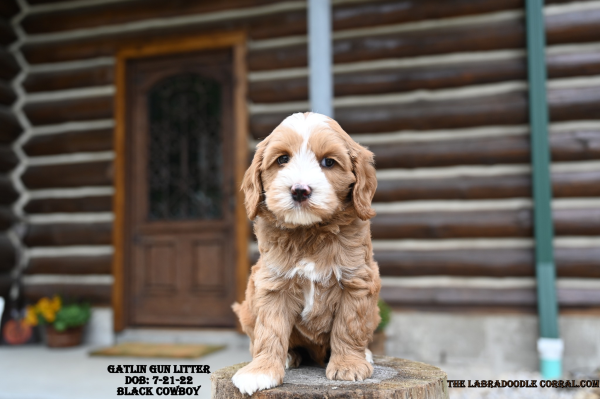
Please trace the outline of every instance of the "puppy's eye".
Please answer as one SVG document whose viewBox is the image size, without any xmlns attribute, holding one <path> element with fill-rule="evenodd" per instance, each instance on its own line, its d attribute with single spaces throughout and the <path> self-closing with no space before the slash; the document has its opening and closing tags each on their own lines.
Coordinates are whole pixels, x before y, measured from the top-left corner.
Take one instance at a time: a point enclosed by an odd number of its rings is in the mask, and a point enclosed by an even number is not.
<svg viewBox="0 0 600 399">
<path fill-rule="evenodd" d="M 281 155 L 277 160 L 278 164 L 281 165 L 282 165 L 289 162 L 289 156 L 287 155 Z"/>
<path fill-rule="evenodd" d="M 329 158 L 323 158 L 321 161 L 320 165 L 327 168 L 331 168 L 335 163 L 335 162 L 333 159 Z"/>
</svg>

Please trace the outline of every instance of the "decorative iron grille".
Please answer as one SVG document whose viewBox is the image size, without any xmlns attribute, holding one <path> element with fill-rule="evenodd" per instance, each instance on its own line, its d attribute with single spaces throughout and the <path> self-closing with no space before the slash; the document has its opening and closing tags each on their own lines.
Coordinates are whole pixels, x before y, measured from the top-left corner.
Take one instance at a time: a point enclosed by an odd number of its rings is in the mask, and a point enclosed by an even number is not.
<svg viewBox="0 0 600 399">
<path fill-rule="evenodd" d="M 149 127 L 148 170 L 149 182 L 148 195 L 149 201 L 148 220 L 218 219 L 222 217 L 222 164 L 220 131 L 221 127 L 221 86 L 219 82 L 193 73 L 185 73 L 168 77 L 154 85 L 148 94 Z"/>
</svg>

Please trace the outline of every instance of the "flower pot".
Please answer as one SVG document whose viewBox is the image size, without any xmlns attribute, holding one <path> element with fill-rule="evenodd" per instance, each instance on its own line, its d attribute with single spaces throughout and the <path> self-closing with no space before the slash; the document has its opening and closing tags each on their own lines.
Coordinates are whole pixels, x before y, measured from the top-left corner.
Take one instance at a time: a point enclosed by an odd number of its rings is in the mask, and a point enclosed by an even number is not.
<svg viewBox="0 0 600 399">
<path fill-rule="evenodd" d="M 386 337 L 385 332 L 381 331 L 376 331 L 373 336 L 373 341 L 369 344 L 369 348 L 374 355 L 386 355 L 385 351 Z"/>
<path fill-rule="evenodd" d="M 80 345 L 82 341 L 83 330 L 83 326 L 75 327 L 67 329 L 62 332 L 55 330 L 53 326 L 46 326 L 46 345 L 49 347 L 71 347 Z"/>
</svg>

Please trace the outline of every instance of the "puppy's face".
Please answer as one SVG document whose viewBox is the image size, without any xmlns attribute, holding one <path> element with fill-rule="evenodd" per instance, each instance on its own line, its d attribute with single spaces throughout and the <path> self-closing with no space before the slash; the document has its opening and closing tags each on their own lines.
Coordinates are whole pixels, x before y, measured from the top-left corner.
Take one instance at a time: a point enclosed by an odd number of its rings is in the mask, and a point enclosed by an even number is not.
<svg viewBox="0 0 600 399">
<path fill-rule="evenodd" d="M 357 216 L 365 220 L 375 215 L 370 205 L 377 184 L 373 164 L 373 154 L 353 141 L 334 120 L 322 115 L 313 113 L 297 113 L 285 119 L 264 141 L 259 144 L 251 166 L 246 173 L 242 187 L 246 196 L 246 207 L 251 220 L 257 215 L 261 206 L 265 206 L 278 220 L 289 225 L 306 226 L 325 221 L 341 210 L 351 206 L 356 210 Z"/>
</svg>

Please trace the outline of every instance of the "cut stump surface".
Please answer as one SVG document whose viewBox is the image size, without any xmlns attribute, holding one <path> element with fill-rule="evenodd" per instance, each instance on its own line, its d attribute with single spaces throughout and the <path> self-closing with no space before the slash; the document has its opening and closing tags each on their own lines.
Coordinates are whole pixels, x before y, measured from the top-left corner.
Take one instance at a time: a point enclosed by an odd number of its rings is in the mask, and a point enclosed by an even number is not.
<svg viewBox="0 0 600 399">
<path fill-rule="evenodd" d="M 309 366 L 302 366 L 296 369 L 287 370 L 283 384 L 277 387 L 255 393 L 251 398 L 289 398 L 300 399 L 333 398 L 363 398 L 382 399 L 386 398 L 435 399 L 445 399 L 449 398 L 446 379 L 446 373 L 436 367 L 423 363 L 403 359 L 380 356 L 374 356 L 375 363 L 373 376 L 365 381 L 357 382 L 330 380 L 326 378 L 324 368 Z M 219 399 L 248 398 L 248 395 L 241 394 L 231 381 L 232 376 L 247 363 L 242 363 L 218 370 L 211 375 L 212 387 L 212 399 Z"/>
</svg>

